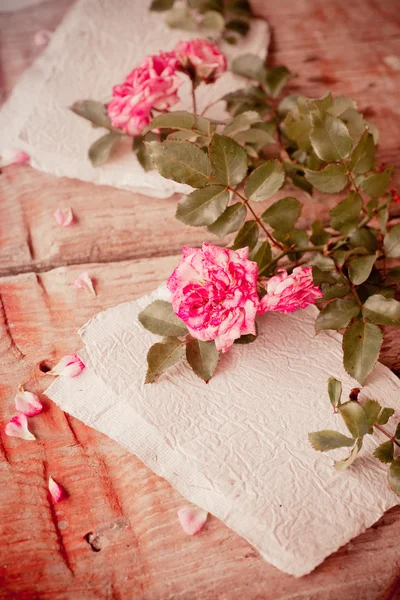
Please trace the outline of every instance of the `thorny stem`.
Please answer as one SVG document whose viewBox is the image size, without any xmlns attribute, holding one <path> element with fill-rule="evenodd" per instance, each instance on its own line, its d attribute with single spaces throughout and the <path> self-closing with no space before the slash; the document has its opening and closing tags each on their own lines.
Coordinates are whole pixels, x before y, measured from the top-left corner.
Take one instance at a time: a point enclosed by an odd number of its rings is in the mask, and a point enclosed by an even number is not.
<svg viewBox="0 0 400 600">
<path fill-rule="evenodd" d="M 394 436 L 390 435 L 383 427 L 377 424 L 376 424 L 373 426 L 391 440 L 395 444 L 399 447 L 400 447 L 400 445 L 399 441 L 396 440 Z"/>
<path fill-rule="evenodd" d="M 235 189 L 230 186 L 227 186 L 227 189 L 237 195 L 244 204 L 250 211 L 254 217 L 255 221 L 257 222 L 259 226 L 264 232 L 272 244 L 282 250 L 284 249 L 284 246 L 279 242 L 273 238 L 273 237 L 266 228 L 249 203 L 249 200 L 246 198 Z"/>
<path fill-rule="evenodd" d="M 277 256 L 261 269 L 259 270 L 258 274 L 259 276 L 266 271 L 267 271 L 273 266 L 282 258 L 287 255 L 291 253 L 297 253 L 318 252 L 324 250 L 325 246 L 321 245 L 319 246 L 295 247 L 294 246 L 289 249 L 283 251 L 279 254 Z"/>
<path fill-rule="evenodd" d="M 346 275 L 345 275 L 341 266 L 335 262 L 335 266 L 337 271 L 346 281 L 350 287 L 352 293 L 355 299 L 361 310 L 363 309 L 363 305 L 358 295 L 354 285 Z M 364 317 L 363 319 L 364 323 L 366 322 Z"/>
</svg>

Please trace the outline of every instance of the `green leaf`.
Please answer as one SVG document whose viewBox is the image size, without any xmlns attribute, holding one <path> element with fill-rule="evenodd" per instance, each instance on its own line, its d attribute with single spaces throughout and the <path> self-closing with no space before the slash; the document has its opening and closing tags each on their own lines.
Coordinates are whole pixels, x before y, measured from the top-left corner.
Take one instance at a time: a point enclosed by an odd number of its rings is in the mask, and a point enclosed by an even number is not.
<svg viewBox="0 0 400 600">
<path fill-rule="evenodd" d="M 375 153 L 376 149 L 373 137 L 368 131 L 365 131 L 361 137 L 358 143 L 352 152 L 349 167 L 350 170 L 358 174 L 363 174 L 372 169 L 375 161 Z"/>
<path fill-rule="evenodd" d="M 391 268 L 388 273 L 386 278 L 388 282 L 393 283 L 400 284 L 400 266 L 399 266 Z"/>
<path fill-rule="evenodd" d="M 139 313 L 138 319 L 142 326 L 153 333 L 162 336 L 182 336 L 187 334 L 187 328 L 183 321 L 177 317 L 173 311 L 172 304 L 169 302 L 162 300 L 156 300 Z"/>
<path fill-rule="evenodd" d="M 150 156 L 155 166 L 163 177 L 198 188 L 203 187 L 210 183 L 211 169 L 211 164 L 206 154 L 195 144 L 189 142 L 167 141 L 160 143 L 152 141 L 148 143 L 147 146 Z"/>
<path fill-rule="evenodd" d="M 364 302 L 363 313 L 365 317 L 378 324 L 385 325 L 396 326 L 396 327 L 400 326 L 400 302 L 394 299 L 388 299 L 379 294 L 376 294 L 371 296 Z"/>
<path fill-rule="evenodd" d="M 113 149 L 121 138 L 121 134 L 114 132 L 110 132 L 99 139 L 93 143 L 89 149 L 88 155 L 91 162 L 94 167 L 100 166 L 106 162 L 109 158 Z"/>
<path fill-rule="evenodd" d="M 154 118 L 144 130 L 144 133 L 156 129 L 173 129 L 190 132 L 206 137 L 209 136 L 212 130 L 212 125 L 210 121 L 204 117 L 193 114 L 183 110 L 181 111 L 176 111 L 160 114 Z"/>
<path fill-rule="evenodd" d="M 257 243 L 259 230 L 258 229 L 258 225 L 256 221 L 252 220 L 244 223 L 244 224 L 237 234 L 231 247 L 234 251 L 241 248 L 248 247 L 250 251 L 255 245 Z"/>
<path fill-rule="evenodd" d="M 165 11 L 171 9 L 174 3 L 174 0 L 152 0 L 152 2 L 150 6 L 150 10 L 160 12 Z"/>
<path fill-rule="evenodd" d="M 373 453 L 376 458 L 381 462 L 386 463 L 392 463 L 394 456 L 394 445 L 391 439 L 383 443 L 375 449 Z"/>
<path fill-rule="evenodd" d="M 278 191 L 284 182 L 285 178 L 285 173 L 282 164 L 277 160 L 269 160 L 253 171 L 250 175 L 245 184 L 245 195 L 251 200 L 256 202 L 268 199 Z"/>
<path fill-rule="evenodd" d="M 357 440 L 356 444 L 353 447 L 349 455 L 346 459 L 335 461 L 334 462 L 334 467 L 337 471 L 341 471 L 344 470 L 352 465 L 356 458 L 360 449 L 361 449 L 362 440 Z"/>
<path fill-rule="evenodd" d="M 382 232 L 382 233 L 386 234 L 387 232 L 387 224 L 389 217 L 389 211 L 388 206 L 382 206 L 384 207 L 380 207 L 378 211 L 376 216 L 380 227 Z"/>
<path fill-rule="evenodd" d="M 250 260 L 256 262 L 259 268 L 259 271 L 269 264 L 273 258 L 271 247 L 267 239 L 263 242 L 259 242 L 254 248 L 250 254 Z"/>
<path fill-rule="evenodd" d="M 367 376 L 370 372 L 378 359 L 382 341 L 382 333 L 379 327 L 371 323 L 365 323 L 362 321 L 357 321 L 349 325 L 344 334 L 342 343 L 344 356 L 343 361 L 346 372 L 362 384 Z"/>
<path fill-rule="evenodd" d="M 168 11 L 165 17 L 165 21 L 170 28 L 175 29 L 180 29 L 188 31 L 195 31 L 198 27 L 197 23 L 186 6 L 179 5 L 175 6 Z"/>
<path fill-rule="evenodd" d="M 280 95 L 283 88 L 289 79 L 293 76 L 291 72 L 284 66 L 278 66 L 271 69 L 267 71 L 266 80 L 267 88 L 270 94 L 273 98 L 277 98 Z"/>
<path fill-rule="evenodd" d="M 211 29 L 220 32 L 224 31 L 225 25 L 225 21 L 223 16 L 219 12 L 210 10 L 206 12 L 203 17 L 201 21 L 201 26 L 207 29 Z"/>
<path fill-rule="evenodd" d="M 175 337 L 166 337 L 164 340 L 151 346 L 147 354 L 148 369 L 146 375 L 145 383 L 154 383 L 165 371 L 178 362 L 185 356 L 185 343 Z"/>
<path fill-rule="evenodd" d="M 247 174 L 247 156 L 245 150 L 235 141 L 231 138 L 223 135 L 214 134 L 209 150 L 209 154 L 212 165 L 212 172 L 213 180 L 224 185 L 235 186 L 241 182 Z"/>
<path fill-rule="evenodd" d="M 400 423 L 398 423 L 396 429 L 395 433 L 395 437 L 397 440 L 400 439 Z"/>
<path fill-rule="evenodd" d="M 359 256 L 351 260 L 348 271 L 351 282 L 355 284 L 355 285 L 359 285 L 368 279 L 370 275 L 376 260 L 376 255 L 368 255 L 364 256 Z"/>
<path fill-rule="evenodd" d="M 400 495 L 400 458 L 398 458 L 392 462 L 389 469 L 388 476 L 388 481 L 389 485 L 395 494 Z"/>
<path fill-rule="evenodd" d="M 397 224 L 388 231 L 384 238 L 384 247 L 387 258 L 396 258 L 400 257 L 400 224 Z"/>
<path fill-rule="evenodd" d="M 340 164 L 329 164 L 320 171 L 313 171 L 305 168 L 305 178 L 318 190 L 327 193 L 335 193 L 344 189 L 348 183 L 348 179 L 345 167 Z"/>
<path fill-rule="evenodd" d="M 350 236 L 348 242 L 351 248 L 362 248 L 367 251 L 371 253 L 375 252 L 378 248 L 378 243 L 376 237 L 370 228 L 360 228 L 353 231 Z"/>
<path fill-rule="evenodd" d="M 207 383 L 213 375 L 217 366 L 219 358 L 219 354 L 216 348 L 214 341 L 200 341 L 190 336 L 186 346 L 186 357 L 190 366 L 196 375 Z"/>
<path fill-rule="evenodd" d="M 227 30 L 233 31 L 237 33 L 242 36 L 248 35 L 247 34 L 250 28 L 249 22 L 247 20 L 241 19 L 233 19 L 229 21 L 228 21 L 225 26 Z"/>
<path fill-rule="evenodd" d="M 376 423 L 380 425 L 386 425 L 390 417 L 395 413 L 394 409 L 384 407 L 386 408 L 382 408 L 381 412 L 380 412 L 377 420 Z"/>
<path fill-rule="evenodd" d="M 342 233 L 346 234 L 356 228 L 361 210 L 362 210 L 362 199 L 359 194 L 351 191 L 344 200 L 338 203 L 329 213 L 332 218 L 331 224 L 332 228 Z"/>
<path fill-rule="evenodd" d="M 259 56 L 252 54 L 245 54 L 238 57 L 233 60 L 231 68 L 232 72 L 238 75 L 261 82 L 265 82 L 267 73 L 265 67 L 264 62 Z"/>
<path fill-rule="evenodd" d="M 368 433 L 369 427 L 366 415 L 361 405 L 353 401 L 348 401 L 337 408 L 353 438 L 359 438 Z"/>
<path fill-rule="evenodd" d="M 337 298 L 341 298 L 347 295 L 350 291 L 350 287 L 346 284 L 338 283 L 332 284 L 334 285 L 322 284 L 321 288 L 324 294 L 321 300 L 324 301 L 331 300 Z"/>
<path fill-rule="evenodd" d="M 341 381 L 337 380 L 335 377 L 331 376 L 328 380 L 328 392 L 331 404 L 335 407 L 341 404 L 340 403 L 342 392 L 342 386 Z"/>
<path fill-rule="evenodd" d="M 153 169 L 153 164 L 151 160 L 148 152 L 143 140 L 141 136 L 134 138 L 133 143 L 133 150 L 136 155 L 138 161 L 146 173 L 147 172 Z"/>
<path fill-rule="evenodd" d="M 371 428 L 376 422 L 379 414 L 381 410 L 380 404 L 375 400 L 367 400 L 362 406 L 363 409 L 366 416 L 369 428 Z"/>
<path fill-rule="evenodd" d="M 317 332 L 328 329 L 339 330 L 347 326 L 349 322 L 359 314 L 360 310 L 359 306 L 353 300 L 347 299 L 338 299 L 327 305 L 318 315 L 315 326 Z"/>
<path fill-rule="evenodd" d="M 354 439 L 348 437 L 338 432 L 331 430 L 321 430 L 323 431 L 313 432 L 308 434 L 309 440 L 313 449 L 319 451 L 324 452 L 342 447 L 351 447 L 354 443 Z"/>
<path fill-rule="evenodd" d="M 284 160 L 283 164 L 286 175 L 292 180 L 292 184 L 310 194 L 312 193 L 312 186 L 305 178 L 304 173 L 304 169 L 295 164 L 290 163 Z"/>
<path fill-rule="evenodd" d="M 323 224 L 321 220 L 315 220 L 311 226 L 312 230 L 312 234 L 310 238 L 311 243 L 315 245 L 324 245 L 328 242 L 330 238 L 330 233 L 324 230 Z"/>
<path fill-rule="evenodd" d="M 287 232 L 291 231 L 298 219 L 301 213 L 302 205 L 296 198 L 286 197 L 275 202 L 263 213 L 261 217 L 263 221 L 269 224 L 272 228 L 281 232 Z"/>
<path fill-rule="evenodd" d="M 239 229 L 245 218 L 247 213 L 245 205 L 241 202 L 237 202 L 227 208 L 224 212 L 212 225 L 208 226 L 208 231 L 216 235 L 221 238 L 223 238 L 227 235 Z"/>
<path fill-rule="evenodd" d="M 232 136 L 242 131 L 249 129 L 252 124 L 261 121 L 260 114 L 255 111 L 246 111 L 234 117 L 234 118 L 224 129 L 224 134 Z"/>
<path fill-rule="evenodd" d="M 361 184 L 362 190 L 369 196 L 373 198 L 379 198 L 383 196 L 386 192 L 391 179 L 392 168 L 387 168 L 384 172 L 376 174 L 371 175 L 364 180 Z"/>
<path fill-rule="evenodd" d="M 310 140 L 314 150 L 318 157 L 322 160 L 329 162 L 339 161 L 350 153 L 353 143 L 346 125 L 339 118 L 326 114 L 321 117 L 313 114 L 313 128 L 310 136 Z"/>
<path fill-rule="evenodd" d="M 183 196 L 177 205 L 176 218 L 186 224 L 194 226 L 199 226 L 210 225 L 216 221 L 224 212 L 229 202 L 229 193 L 224 186 L 211 185 L 194 191 L 187 196 Z"/>
<path fill-rule="evenodd" d="M 70 110 L 79 116 L 88 120 L 97 127 L 103 127 L 112 130 L 112 125 L 110 119 L 108 116 L 106 107 L 104 103 L 91 100 L 82 100 L 74 103 L 70 108 Z"/>
</svg>

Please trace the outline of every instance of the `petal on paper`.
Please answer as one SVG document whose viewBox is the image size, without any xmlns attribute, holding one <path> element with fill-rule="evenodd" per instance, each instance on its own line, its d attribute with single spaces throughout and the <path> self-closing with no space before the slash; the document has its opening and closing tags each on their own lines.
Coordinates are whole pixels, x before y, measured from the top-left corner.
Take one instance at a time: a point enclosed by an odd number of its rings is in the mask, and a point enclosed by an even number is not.
<svg viewBox="0 0 400 600">
<path fill-rule="evenodd" d="M 83 272 L 74 282 L 73 284 L 76 289 L 84 289 L 88 291 L 93 295 L 96 296 L 96 293 L 93 284 L 92 280 L 89 275 L 88 272 Z"/>
<path fill-rule="evenodd" d="M 6 425 L 5 430 L 6 435 L 13 437 L 19 437 L 26 440 L 36 440 L 35 436 L 29 431 L 27 418 L 22 412 L 12 418 Z"/>
<path fill-rule="evenodd" d="M 42 29 L 37 31 L 34 36 L 34 44 L 39 47 L 42 47 L 47 45 L 51 39 L 52 33 L 51 31 L 46 29 Z"/>
<path fill-rule="evenodd" d="M 19 149 L 13 148 L 7 148 L 3 150 L 0 156 L 0 168 L 8 166 L 14 164 L 22 164 L 30 160 L 30 156 L 25 152 Z"/>
<path fill-rule="evenodd" d="M 75 377 L 80 374 L 85 367 L 84 363 L 81 360 L 75 353 L 71 355 L 67 355 L 62 358 L 57 365 L 46 374 L 56 376 Z"/>
<path fill-rule="evenodd" d="M 50 476 L 49 479 L 48 484 L 48 488 L 52 498 L 54 502 L 58 502 L 66 496 L 66 494 L 64 488 L 60 485 Z"/>
<path fill-rule="evenodd" d="M 54 213 L 54 217 L 57 224 L 63 227 L 67 227 L 71 225 L 73 223 L 74 217 L 72 210 L 69 206 L 67 209 L 63 210 L 59 208 L 58 207 Z"/>
<path fill-rule="evenodd" d="M 24 390 L 23 386 L 20 386 L 17 393 L 15 397 L 15 405 L 18 411 L 29 417 L 34 416 L 38 414 L 43 410 L 43 406 L 40 401 L 38 396 L 30 392 Z"/>
<path fill-rule="evenodd" d="M 188 535 L 194 535 L 201 531 L 206 521 L 208 516 L 207 512 L 197 507 L 193 506 L 185 506 L 178 510 L 177 514 L 181 525 L 184 532 Z"/>
</svg>

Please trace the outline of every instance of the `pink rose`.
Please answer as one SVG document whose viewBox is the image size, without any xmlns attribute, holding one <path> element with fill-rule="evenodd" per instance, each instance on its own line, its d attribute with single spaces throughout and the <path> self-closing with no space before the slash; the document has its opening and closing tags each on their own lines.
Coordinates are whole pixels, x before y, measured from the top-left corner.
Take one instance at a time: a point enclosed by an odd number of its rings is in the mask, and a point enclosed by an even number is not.
<svg viewBox="0 0 400 600">
<path fill-rule="evenodd" d="M 184 321 L 193 337 L 203 341 L 215 340 L 216 348 L 225 353 L 232 345 L 234 340 L 245 334 L 256 334 L 255 320 L 259 304 L 257 285 L 258 267 L 256 263 L 248 260 L 248 247 L 235 251 L 204 243 L 202 249 L 182 248 L 182 262 L 174 271 L 166 284 L 171 293 L 173 309 L 177 316 Z"/>
<path fill-rule="evenodd" d="M 206 83 L 212 83 L 224 73 L 227 67 L 225 56 L 221 53 L 218 47 L 207 40 L 203 39 L 197 39 L 185 42 L 179 42 L 176 46 L 174 52 L 183 70 L 190 74 L 193 69 L 198 79 L 202 79 Z"/>
<path fill-rule="evenodd" d="M 143 63 L 131 71 L 123 83 L 113 87 L 113 98 L 106 108 L 113 126 L 120 129 L 133 136 L 140 134 L 150 121 L 152 117 L 152 110 L 165 111 L 179 101 L 177 91 L 182 82 L 177 73 L 178 62 L 173 53 L 160 53 L 156 55 L 146 57 Z"/>
<path fill-rule="evenodd" d="M 316 299 L 321 298 L 323 295 L 319 287 L 315 286 L 312 277 L 312 271 L 311 267 L 296 267 L 290 276 L 286 271 L 281 270 L 279 275 L 272 277 L 267 284 L 267 294 L 261 299 L 259 315 L 266 311 L 276 311 L 284 313 L 293 312 L 299 309 L 305 308 L 309 305 L 315 303 Z"/>
</svg>

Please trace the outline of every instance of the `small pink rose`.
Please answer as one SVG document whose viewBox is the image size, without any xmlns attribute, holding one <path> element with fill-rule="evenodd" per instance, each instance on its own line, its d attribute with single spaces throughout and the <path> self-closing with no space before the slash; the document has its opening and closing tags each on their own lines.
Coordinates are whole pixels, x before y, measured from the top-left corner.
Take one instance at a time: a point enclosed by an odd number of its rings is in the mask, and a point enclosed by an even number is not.
<svg viewBox="0 0 400 600">
<path fill-rule="evenodd" d="M 40 401 L 38 396 L 30 392 L 24 390 L 23 386 L 19 386 L 18 391 L 15 397 L 15 405 L 18 411 L 29 417 L 35 416 L 40 413 L 43 409 L 42 403 Z"/>
<path fill-rule="evenodd" d="M 71 225 L 73 223 L 74 217 L 72 210 L 70 207 L 69 207 L 64 210 L 57 208 L 55 212 L 54 213 L 54 217 L 57 224 L 63 227 L 67 227 Z"/>
<path fill-rule="evenodd" d="M 27 417 L 22 413 L 21 413 L 10 419 L 5 428 L 6 435 L 13 437 L 18 437 L 27 440 L 36 440 L 35 436 L 29 431 Z"/>
<path fill-rule="evenodd" d="M 81 360 L 75 353 L 71 355 L 67 355 L 62 358 L 57 365 L 50 370 L 47 374 L 55 376 L 60 376 L 69 377 L 73 378 L 79 375 L 85 367 L 84 363 Z"/>
<path fill-rule="evenodd" d="M 7 148 L 1 153 L 0 160 L 0 168 L 8 166 L 14 164 L 22 164 L 30 160 L 30 156 L 25 152 L 19 149 L 11 148 Z"/>
<path fill-rule="evenodd" d="M 208 516 L 207 512 L 197 507 L 193 506 L 185 506 L 178 510 L 177 514 L 181 525 L 184 532 L 188 535 L 194 535 L 200 532 L 206 522 Z"/>
<path fill-rule="evenodd" d="M 220 51 L 218 46 L 204 39 L 195 39 L 195 40 L 179 42 L 175 47 L 174 51 L 182 69 L 190 75 L 193 69 L 197 78 L 202 80 L 206 83 L 212 83 L 222 75 L 226 71 L 227 65 L 225 56 Z"/>
<path fill-rule="evenodd" d="M 296 267 L 290 276 L 286 271 L 281 270 L 279 275 L 272 277 L 267 284 L 267 294 L 262 298 L 260 306 L 259 314 L 269 311 L 275 311 L 285 313 L 291 312 L 305 308 L 323 296 L 319 287 L 315 286 L 312 276 L 312 267 Z"/>
<path fill-rule="evenodd" d="M 93 282 L 88 273 L 89 272 L 84 272 L 74 281 L 73 286 L 77 289 L 83 289 L 89 292 L 94 296 L 96 296 L 96 292 L 94 288 Z"/>
<path fill-rule="evenodd" d="M 60 485 L 50 476 L 48 482 L 48 488 L 51 496 L 54 502 L 58 502 L 64 498 L 65 498 L 66 494 L 64 488 Z"/>
</svg>

